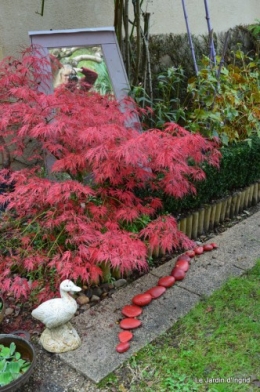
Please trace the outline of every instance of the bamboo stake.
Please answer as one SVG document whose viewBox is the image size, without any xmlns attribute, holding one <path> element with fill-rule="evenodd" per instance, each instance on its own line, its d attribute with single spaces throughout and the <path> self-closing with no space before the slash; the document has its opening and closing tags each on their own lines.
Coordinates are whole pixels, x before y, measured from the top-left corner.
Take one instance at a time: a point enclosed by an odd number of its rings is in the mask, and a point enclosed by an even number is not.
<svg viewBox="0 0 260 392">
<path fill-rule="evenodd" d="M 238 212 L 242 212 L 244 208 L 245 195 L 245 191 L 244 189 L 241 193 L 241 198 L 240 207 L 240 211 Z"/>
<path fill-rule="evenodd" d="M 196 239 L 198 235 L 198 231 L 199 217 L 199 213 L 198 211 L 193 213 L 192 224 L 192 228 L 191 237 L 192 239 Z"/>
<path fill-rule="evenodd" d="M 253 200 L 253 205 L 256 205 L 258 202 L 259 201 L 258 196 L 258 184 L 257 181 L 254 185 Z"/>
<path fill-rule="evenodd" d="M 114 24 L 115 32 L 117 36 L 117 40 L 118 38 L 118 26 L 119 22 L 118 18 L 118 14 L 117 10 L 118 12 L 119 2 L 121 0 L 114 0 Z"/>
<path fill-rule="evenodd" d="M 136 85 L 138 84 L 139 71 L 140 67 L 141 47 L 141 35 L 140 16 L 140 0 L 135 0 L 133 1 L 135 17 L 136 33 L 136 66 L 134 79 L 133 84 Z"/>
<path fill-rule="evenodd" d="M 224 59 L 227 48 L 229 35 L 229 31 L 228 30 L 225 36 L 225 39 L 223 47 L 222 56 L 220 61 L 219 66 L 217 73 L 217 78 L 219 79 L 221 71 L 221 69 L 224 64 Z"/>
<path fill-rule="evenodd" d="M 192 234 L 193 218 L 193 215 L 189 215 L 188 217 L 187 215 L 186 222 L 186 234 L 191 240 Z"/>
<path fill-rule="evenodd" d="M 41 11 L 40 15 L 43 16 L 44 12 L 45 0 L 42 0 Z"/>
<path fill-rule="evenodd" d="M 216 204 L 215 204 L 211 206 L 211 209 L 209 221 L 209 225 L 208 229 L 211 230 L 214 228 L 215 224 L 215 220 L 216 208 Z"/>
<path fill-rule="evenodd" d="M 122 27 L 123 9 L 123 0 L 115 0 L 114 19 L 114 24 L 118 42 L 119 46 L 122 52 Z"/>
<path fill-rule="evenodd" d="M 204 229 L 206 233 L 208 232 L 210 225 L 210 219 L 212 207 L 211 205 L 207 205 L 205 206 L 204 219 Z"/>
<path fill-rule="evenodd" d="M 186 225 L 187 225 L 186 221 L 187 221 L 186 217 L 185 217 L 181 219 L 180 222 L 180 231 L 182 231 L 185 235 L 186 233 Z"/>
<path fill-rule="evenodd" d="M 225 200 L 222 200 L 221 205 L 220 222 L 221 224 L 225 219 L 226 215 L 227 203 L 227 199 L 223 199 Z"/>
<path fill-rule="evenodd" d="M 185 0 L 182 0 L 182 4 L 183 10 L 186 26 L 189 43 L 191 51 L 193 61 L 196 75 L 198 75 L 198 67 L 196 59 L 194 46 L 192 40 L 191 34 L 189 26 L 188 17 L 187 13 L 186 8 Z"/>
<path fill-rule="evenodd" d="M 143 39 L 145 50 L 144 54 L 145 52 L 144 69 L 144 86 L 146 91 L 146 82 L 148 82 L 149 90 L 149 95 L 152 102 L 153 100 L 152 75 L 151 66 L 151 64 L 149 46 L 149 26 L 150 14 L 145 12 L 144 17 L 144 28 Z"/>
<path fill-rule="evenodd" d="M 204 232 L 204 220 L 205 210 L 206 209 L 202 208 L 199 210 L 198 227 L 198 235 L 202 235 Z"/>
<path fill-rule="evenodd" d="M 204 3 L 206 15 L 207 24 L 209 36 L 209 49 L 210 51 L 209 56 L 214 65 L 216 65 L 216 53 L 213 38 L 213 30 L 211 27 L 210 18 L 209 13 L 208 4 L 207 0 L 204 0 Z"/>
<path fill-rule="evenodd" d="M 130 59 L 129 40 L 129 22 L 128 24 L 129 18 L 129 12 L 128 14 L 129 6 L 129 0 L 125 0 L 124 9 L 123 19 L 124 19 L 125 38 L 125 60 L 126 72 L 129 78 L 130 78 Z"/>
<path fill-rule="evenodd" d="M 44 12 L 45 0 L 42 0 L 41 7 L 41 11 L 40 12 L 36 12 L 36 14 L 40 14 L 38 15 L 42 16 L 44 15 Z"/>
</svg>

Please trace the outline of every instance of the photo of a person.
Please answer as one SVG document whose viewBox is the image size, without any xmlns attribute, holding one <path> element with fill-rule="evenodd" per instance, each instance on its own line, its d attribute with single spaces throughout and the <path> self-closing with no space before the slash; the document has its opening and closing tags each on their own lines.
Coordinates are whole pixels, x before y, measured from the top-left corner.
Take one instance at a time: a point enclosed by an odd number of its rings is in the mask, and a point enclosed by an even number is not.
<svg viewBox="0 0 260 392">
<path fill-rule="evenodd" d="M 68 83 L 71 78 L 76 77 L 77 79 L 77 74 L 75 69 L 69 64 L 64 64 L 60 69 L 57 74 L 57 75 L 54 80 L 54 88 L 56 88 L 61 85 L 66 84 Z"/>
<path fill-rule="evenodd" d="M 54 81 L 54 89 L 64 84 L 72 87 L 73 86 L 84 90 L 85 91 L 89 91 L 94 85 L 99 75 L 94 71 L 85 67 L 77 68 L 72 67 L 70 64 L 64 64 L 58 72 L 56 77 Z M 78 73 L 85 75 L 79 78 Z"/>
<path fill-rule="evenodd" d="M 76 88 L 86 91 L 95 91 L 103 95 L 106 94 L 114 94 L 107 67 L 103 57 L 102 51 L 100 46 L 95 46 L 91 47 L 71 47 L 53 48 L 49 50 L 53 65 L 53 85 L 54 89 L 62 85 L 65 85 L 72 90 Z"/>
</svg>

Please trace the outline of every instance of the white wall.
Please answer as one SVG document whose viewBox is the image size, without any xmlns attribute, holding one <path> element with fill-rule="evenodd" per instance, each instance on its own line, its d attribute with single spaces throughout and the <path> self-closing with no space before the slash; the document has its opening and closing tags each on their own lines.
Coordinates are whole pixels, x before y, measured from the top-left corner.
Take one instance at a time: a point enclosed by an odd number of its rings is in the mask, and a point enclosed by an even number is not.
<svg viewBox="0 0 260 392">
<path fill-rule="evenodd" d="M 30 43 L 27 31 L 50 30 L 48 29 L 58 30 L 62 29 L 83 28 L 107 26 L 113 26 L 114 17 L 113 14 L 113 0 L 45 0 L 44 17 L 35 13 L 41 11 L 41 0 L 0 0 L 0 48 L 2 47 L 3 56 L 14 55 L 23 47 L 28 47 Z"/>
<path fill-rule="evenodd" d="M 114 0 L 45 0 L 45 8 L 43 17 L 35 13 L 40 11 L 41 5 L 41 0 L 0 0 L 0 56 L 15 55 L 23 48 L 29 46 L 28 31 L 55 29 L 87 28 L 92 27 L 113 26 L 114 18 Z M 211 25 L 215 32 L 225 31 L 229 28 L 241 24 L 247 24 L 254 23 L 257 18 L 260 18 L 260 0 L 208 0 L 208 4 L 211 18 Z M 184 19 L 181 0 L 144 0 L 143 10 L 151 13 L 150 34 L 182 33 L 186 31 L 185 21 Z M 204 0 L 186 0 L 187 11 L 191 30 L 193 34 L 201 34 L 207 32 L 207 26 L 205 17 Z M 130 6 L 133 3 L 129 1 Z"/>
<path fill-rule="evenodd" d="M 221 32 L 240 24 L 247 24 L 254 23 L 256 19 L 260 18 L 260 0 L 208 0 L 208 7 L 210 15 L 211 25 L 215 32 Z M 186 27 L 181 0 L 147 0 L 147 10 L 152 13 L 151 20 L 151 25 L 152 33 L 158 34 L 171 32 L 177 34 L 186 32 Z M 207 24 L 205 16 L 205 11 L 204 0 L 185 0 L 186 7 L 190 29 L 193 34 L 202 34 L 207 32 Z"/>
</svg>

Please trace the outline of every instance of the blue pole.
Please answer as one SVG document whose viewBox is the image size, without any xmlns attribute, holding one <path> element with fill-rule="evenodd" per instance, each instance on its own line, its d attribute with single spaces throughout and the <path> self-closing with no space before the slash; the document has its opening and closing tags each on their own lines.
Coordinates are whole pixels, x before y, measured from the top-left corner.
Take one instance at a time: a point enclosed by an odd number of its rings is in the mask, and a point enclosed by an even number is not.
<svg viewBox="0 0 260 392">
<path fill-rule="evenodd" d="M 216 66 L 216 55 L 213 38 L 213 31 L 211 27 L 210 18 L 209 13 L 208 4 L 207 0 L 204 0 L 204 3 L 206 15 L 207 24 L 209 36 L 210 55 L 210 59 Z"/>
<path fill-rule="evenodd" d="M 196 59 L 194 46 L 192 40 L 191 34 L 189 26 L 187 13 L 186 10 L 185 0 L 182 0 L 182 4 L 184 15 L 186 26 L 189 43 L 193 60 L 196 76 L 198 73 L 198 68 Z"/>
</svg>

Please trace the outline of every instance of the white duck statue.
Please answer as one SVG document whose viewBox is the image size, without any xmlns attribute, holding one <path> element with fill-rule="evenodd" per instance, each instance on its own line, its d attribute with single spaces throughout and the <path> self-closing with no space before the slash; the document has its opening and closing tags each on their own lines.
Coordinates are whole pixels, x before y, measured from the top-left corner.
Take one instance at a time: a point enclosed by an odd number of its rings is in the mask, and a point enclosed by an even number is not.
<svg viewBox="0 0 260 392">
<path fill-rule="evenodd" d="M 82 290 L 70 280 L 66 279 L 60 285 L 60 294 L 61 298 L 56 298 L 48 300 L 40 305 L 35 309 L 31 313 L 34 318 L 41 321 L 47 327 L 43 332 L 40 338 L 40 342 L 47 351 L 59 353 L 75 349 L 81 344 L 80 339 L 76 331 L 69 322 L 74 315 L 77 309 L 77 303 L 70 293 L 78 292 Z"/>
</svg>

